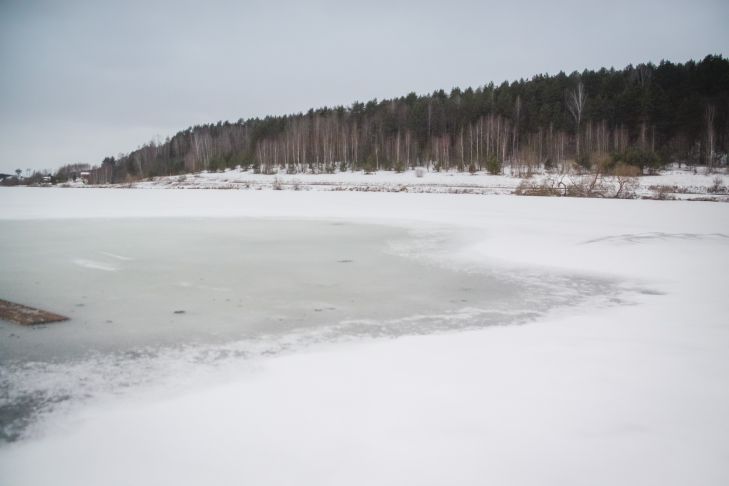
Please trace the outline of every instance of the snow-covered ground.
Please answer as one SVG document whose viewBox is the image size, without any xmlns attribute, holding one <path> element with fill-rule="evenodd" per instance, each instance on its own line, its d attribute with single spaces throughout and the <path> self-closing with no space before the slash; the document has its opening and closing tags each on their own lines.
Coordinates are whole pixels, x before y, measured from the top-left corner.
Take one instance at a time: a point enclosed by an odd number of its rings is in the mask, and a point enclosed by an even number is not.
<svg viewBox="0 0 729 486">
<path fill-rule="evenodd" d="M 150 180 L 121 185 L 117 187 L 194 189 L 254 189 L 361 191 L 446 193 L 457 194 L 512 194 L 522 183 L 538 185 L 547 180 L 561 180 L 567 185 L 579 181 L 581 177 L 576 175 L 562 175 L 555 173 L 536 173 L 528 178 L 512 176 L 507 166 L 504 175 L 491 175 L 485 172 L 468 173 L 451 171 L 439 172 L 431 171 L 418 178 L 414 169 L 402 172 L 382 171 L 367 173 L 362 171 L 313 174 L 288 174 L 283 171 L 277 174 L 258 174 L 248 170 L 234 169 L 218 172 L 204 172 L 175 176 L 158 177 Z M 703 167 L 692 169 L 673 167 L 655 175 L 639 177 L 637 186 L 629 189 L 633 197 L 671 199 L 707 199 L 729 201 L 729 177 L 723 167 L 712 172 Z M 616 186 L 615 178 L 608 176 L 603 179 L 607 185 Z"/>
<path fill-rule="evenodd" d="M 623 291 L 613 299 L 558 308 L 525 325 L 321 344 L 290 353 L 252 360 L 229 360 L 219 367 L 184 376 L 185 386 L 135 387 L 118 397 L 92 400 L 70 414 L 50 418 L 36 436 L 0 447 L 0 484 L 317 484 L 479 484 L 592 484 L 721 485 L 729 483 L 729 316 L 729 205 L 704 202 L 587 199 L 320 191 L 172 191 L 8 188 L 0 190 L 0 219 L 242 217 L 377 223 L 426 232 L 434 227 L 459 234 L 459 246 L 444 252 L 426 247 L 412 250 L 444 266 L 493 266 L 502 270 L 568 273 L 615 280 Z"/>
</svg>

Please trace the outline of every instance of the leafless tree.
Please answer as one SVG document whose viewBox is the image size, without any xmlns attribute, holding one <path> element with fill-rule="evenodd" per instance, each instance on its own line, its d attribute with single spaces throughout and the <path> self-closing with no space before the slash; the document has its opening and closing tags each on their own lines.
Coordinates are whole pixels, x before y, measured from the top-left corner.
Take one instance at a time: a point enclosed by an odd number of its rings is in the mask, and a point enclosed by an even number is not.
<svg viewBox="0 0 729 486">
<path fill-rule="evenodd" d="M 583 112 L 587 97 L 585 93 L 583 83 L 579 81 L 576 89 L 574 89 L 569 93 L 567 101 L 567 106 L 576 124 L 576 154 L 578 163 L 580 159 L 580 131 Z"/>
<path fill-rule="evenodd" d="M 705 116 L 707 136 L 707 148 L 706 152 L 707 160 L 707 166 L 712 168 L 714 159 L 715 135 L 714 121 L 715 115 L 715 106 L 712 104 L 707 104 L 705 111 Z"/>
</svg>

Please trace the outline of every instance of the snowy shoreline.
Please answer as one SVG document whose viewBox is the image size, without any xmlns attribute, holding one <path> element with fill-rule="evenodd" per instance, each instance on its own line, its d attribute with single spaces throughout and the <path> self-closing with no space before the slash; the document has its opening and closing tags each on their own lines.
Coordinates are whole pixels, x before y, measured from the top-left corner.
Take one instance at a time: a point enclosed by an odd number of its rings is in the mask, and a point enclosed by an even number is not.
<svg viewBox="0 0 729 486">
<path fill-rule="evenodd" d="M 494 195 L 514 194 L 520 187 L 562 182 L 567 185 L 580 183 L 583 177 L 590 178 L 590 174 L 583 175 L 536 172 L 528 178 L 510 175 L 507 168 L 504 175 L 492 175 L 485 172 L 472 173 L 451 171 L 431 172 L 408 170 L 402 172 L 380 171 L 369 173 L 354 171 L 331 173 L 305 173 L 289 174 L 283 171 L 275 174 L 263 174 L 238 168 L 217 172 L 203 172 L 172 176 L 163 176 L 136 182 L 101 185 L 87 185 L 80 182 L 59 184 L 63 187 L 165 189 L 276 190 L 317 191 L 403 192 Z M 636 186 L 630 188 L 629 198 L 729 201 L 729 177 L 723 168 L 710 171 L 703 167 L 692 169 L 674 167 L 661 171 L 655 175 L 646 175 L 636 178 Z M 608 190 L 608 198 L 615 194 L 618 182 L 614 176 L 604 176 L 601 180 Z"/>
<path fill-rule="evenodd" d="M 489 265 L 571 271 L 620 279 L 630 299 L 611 306 L 564 307 L 527 325 L 316 346 L 301 352 L 228 367 L 213 376 L 187 377 L 197 385 L 174 394 L 156 388 L 86 407 L 37 438 L 0 448 L 0 477 L 11 484 L 238 484 L 485 484 L 725 484 L 729 479 L 729 418 L 729 333 L 725 275 L 729 275 L 729 206 L 705 203 L 499 196 L 455 197 L 443 194 L 403 194 L 332 191 L 144 191 L 13 189 L 0 191 L 1 220 L 160 217 L 269 218 L 317 219 L 384 224 L 426 231 L 434 227 L 467 233 L 456 250 L 430 256 L 448 265 Z"/>
</svg>

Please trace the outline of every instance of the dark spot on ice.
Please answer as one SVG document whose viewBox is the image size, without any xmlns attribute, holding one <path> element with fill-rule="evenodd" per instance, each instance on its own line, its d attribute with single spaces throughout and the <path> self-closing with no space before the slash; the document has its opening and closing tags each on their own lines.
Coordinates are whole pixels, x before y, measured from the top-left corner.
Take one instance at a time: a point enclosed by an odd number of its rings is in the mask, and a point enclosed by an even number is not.
<svg viewBox="0 0 729 486">
<path fill-rule="evenodd" d="M 105 323 L 110 324 L 114 322 L 111 320 L 106 320 Z"/>
<path fill-rule="evenodd" d="M 620 298 L 614 297 L 613 297 L 609 299 L 609 302 L 614 304 L 621 305 L 630 305 L 631 303 L 626 300 Z"/>
<path fill-rule="evenodd" d="M 83 307 L 86 305 L 82 303 L 78 303 L 80 304 L 76 304 L 76 307 Z"/>
<path fill-rule="evenodd" d="M 654 295 L 658 296 L 663 295 L 667 295 L 665 294 L 667 293 L 656 290 L 650 289 L 642 289 L 641 288 L 640 293 L 646 295 Z"/>
<path fill-rule="evenodd" d="M 176 310 L 175 309 L 174 314 L 184 314 L 187 312 L 184 310 Z"/>
<path fill-rule="evenodd" d="M 341 259 L 343 260 L 338 260 L 337 263 L 351 263 L 354 261 L 350 259 Z"/>
<path fill-rule="evenodd" d="M 321 312 L 324 310 L 321 308 L 315 308 L 314 311 L 317 312 Z"/>
</svg>

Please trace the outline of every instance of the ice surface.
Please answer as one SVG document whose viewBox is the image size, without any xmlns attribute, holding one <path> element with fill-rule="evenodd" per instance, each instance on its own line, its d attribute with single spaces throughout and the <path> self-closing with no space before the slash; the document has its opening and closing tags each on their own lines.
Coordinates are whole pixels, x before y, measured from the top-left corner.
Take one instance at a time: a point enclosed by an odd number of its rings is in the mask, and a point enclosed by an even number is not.
<svg viewBox="0 0 729 486">
<path fill-rule="evenodd" d="M 163 219 L 0 221 L 0 267 L 0 290 L 8 300 L 46 307 L 72 318 L 61 326 L 25 328 L 0 321 L 0 352 L 3 435 L 12 440 L 43 407 L 164 377 L 170 360 L 186 364 L 256 356 L 302 345 L 354 337 L 399 336 L 452 329 L 526 322 L 555 306 L 578 303 L 588 297 L 614 295 L 617 291 L 609 280 L 557 274 L 495 271 L 484 267 L 459 268 L 457 264 L 436 265 L 424 257 L 448 250 L 449 241 L 439 231 L 421 231 L 417 236 L 392 227 L 314 221 L 180 218 Z M 138 369 L 143 361 L 145 371 L 141 377 Z"/>
</svg>

